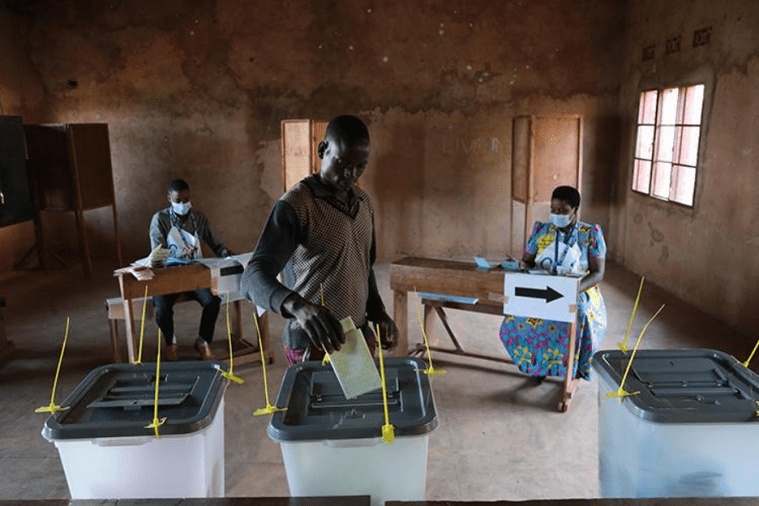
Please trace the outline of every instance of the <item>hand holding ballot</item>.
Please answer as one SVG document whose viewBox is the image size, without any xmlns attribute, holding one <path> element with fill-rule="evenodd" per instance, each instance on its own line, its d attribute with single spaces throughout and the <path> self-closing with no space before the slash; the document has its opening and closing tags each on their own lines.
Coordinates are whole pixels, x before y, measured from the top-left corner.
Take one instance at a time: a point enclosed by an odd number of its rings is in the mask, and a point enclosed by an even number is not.
<svg viewBox="0 0 759 506">
<path fill-rule="evenodd" d="M 345 336 L 340 323 L 326 307 L 311 303 L 296 293 L 292 293 L 282 304 L 282 308 L 296 319 L 298 323 L 305 332 L 313 345 L 329 354 L 340 349 L 341 345 L 345 342 Z"/>
</svg>

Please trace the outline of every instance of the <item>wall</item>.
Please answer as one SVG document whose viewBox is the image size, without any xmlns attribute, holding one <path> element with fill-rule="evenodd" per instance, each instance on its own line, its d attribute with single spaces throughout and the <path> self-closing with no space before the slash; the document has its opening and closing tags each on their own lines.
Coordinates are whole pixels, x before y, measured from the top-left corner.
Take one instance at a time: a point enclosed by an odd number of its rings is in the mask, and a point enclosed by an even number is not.
<svg viewBox="0 0 759 506">
<path fill-rule="evenodd" d="M 381 257 L 414 253 L 435 256 L 503 255 L 508 243 L 511 117 L 519 113 L 585 113 L 585 219 L 609 225 L 608 207 L 617 145 L 619 67 L 623 11 L 614 0 L 471 1 L 451 0 L 409 2 L 400 0 L 260 1 L 228 0 L 61 2 L 38 0 L 29 4 L 18 1 L 15 13 L 27 23 L 27 55 L 45 84 L 44 122 L 109 122 L 118 208 L 126 261 L 148 253 L 147 229 L 152 212 L 165 205 L 163 186 L 173 177 L 185 177 L 193 188 L 193 204 L 207 213 L 223 238 L 237 251 L 251 250 L 282 185 L 278 122 L 287 118 L 327 118 L 343 113 L 356 113 L 368 120 L 373 142 L 370 166 L 362 184 L 375 197 Z M 111 223 L 107 213 L 96 213 L 91 233 L 107 255 Z M 77 249 L 63 225 L 54 240 Z"/>
<path fill-rule="evenodd" d="M 623 119 L 622 147 L 612 214 L 612 227 L 617 231 L 612 240 L 626 266 L 753 338 L 759 318 L 756 302 L 759 298 L 759 265 L 754 261 L 759 240 L 755 219 L 759 214 L 759 174 L 754 149 L 759 149 L 759 24 L 759 2 L 734 0 L 722 2 L 680 0 L 666 3 L 647 0 L 628 4 L 626 33 L 625 76 L 620 96 Z M 706 86 L 704 121 L 694 207 L 688 208 L 630 192 L 635 117 L 639 90 L 643 87 L 702 81 Z M 712 26 L 710 44 L 693 47 L 693 31 Z M 666 40 L 682 34 L 681 52 L 668 55 L 663 54 Z M 657 45 L 653 61 L 642 62 L 642 49 L 652 44 Z"/>
<path fill-rule="evenodd" d="M 23 32 L 20 28 L 17 18 L 0 3 L 0 115 L 26 117 L 28 105 L 41 98 L 41 87 L 33 70 L 20 48 L 23 43 Z M 0 228 L 0 273 L 10 271 L 14 265 L 34 243 L 34 231 L 31 221 Z"/>
</svg>

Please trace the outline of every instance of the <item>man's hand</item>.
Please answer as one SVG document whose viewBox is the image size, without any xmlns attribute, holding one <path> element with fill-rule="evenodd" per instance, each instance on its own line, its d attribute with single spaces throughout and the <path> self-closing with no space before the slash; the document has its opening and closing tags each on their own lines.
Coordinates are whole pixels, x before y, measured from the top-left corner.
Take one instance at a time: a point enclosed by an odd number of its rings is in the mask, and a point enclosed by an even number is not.
<svg viewBox="0 0 759 506">
<path fill-rule="evenodd" d="M 183 257 L 188 259 L 192 258 L 195 251 L 195 247 L 186 246 L 188 247 L 183 248 Z"/>
<path fill-rule="evenodd" d="M 324 307 L 311 303 L 294 293 L 283 302 L 282 307 L 295 318 L 304 330 L 313 344 L 329 353 L 339 350 L 345 339 L 340 322 Z"/>
<path fill-rule="evenodd" d="M 397 345 L 398 339 L 398 330 L 392 318 L 385 312 L 383 312 L 375 323 L 375 324 L 379 325 L 380 339 L 381 345 L 384 350 L 391 350 Z"/>
</svg>

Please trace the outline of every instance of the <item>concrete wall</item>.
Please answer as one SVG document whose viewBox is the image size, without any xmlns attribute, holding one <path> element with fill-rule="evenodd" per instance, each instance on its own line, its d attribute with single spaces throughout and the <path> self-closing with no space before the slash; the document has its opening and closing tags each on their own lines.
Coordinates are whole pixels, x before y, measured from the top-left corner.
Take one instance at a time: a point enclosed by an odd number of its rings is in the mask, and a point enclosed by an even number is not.
<svg viewBox="0 0 759 506">
<path fill-rule="evenodd" d="M 230 246 L 239 252 L 253 247 L 274 200 L 282 193 L 279 124 L 285 118 L 329 118 L 340 113 L 356 113 L 367 119 L 373 139 L 371 164 L 362 184 L 375 197 L 381 257 L 415 253 L 436 256 L 502 255 L 508 244 L 511 118 L 514 114 L 567 112 L 585 114 L 585 218 L 607 226 L 616 139 L 622 12 L 615 0 L 471 1 L 264 1 L 224 0 L 75 2 L 15 2 L 15 13 L 28 29 L 24 51 L 45 83 L 45 100 L 34 113 L 35 121 L 60 122 L 100 121 L 109 123 L 122 240 L 127 261 L 148 253 L 147 230 L 151 214 L 165 204 L 163 187 L 173 177 L 184 177 L 192 184 L 194 206 L 205 211 Z M 108 213 L 93 211 L 91 233 L 103 255 L 112 251 Z M 77 250 L 69 224 L 63 222 L 49 233 L 63 249 Z"/>
<path fill-rule="evenodd" d="M 612 211 L 613 244 L 626 266 L 754 338 L 759 316 L 757 309 L 759 297 L 759 263 L 755 261 L 759 235 L 755 221 L 759 213 L 759 173 L 755 150 L 759 147 L 759 2 L 734 0 L 722 2 L 684 0 L 665 2 L 647 1 L 630 2 L 626 18 L 625 76 L 620 96 L 623 119 L 622 146 Z M 688 208 L 634 193 L 630 190 L 634 144 L 634 124 L 639 92 L 643 87 L 701 82 L 706 85 L 704 119 L 694 207 Z M 712 30 L 710 44 L 693 47 L 693 31 L 710 26 Z M 666 40 L 682 34 L 681 52 L 665 55 Z M 642 62 L 642 49 L 656 44 L 655 59 Z"/>
</svg>

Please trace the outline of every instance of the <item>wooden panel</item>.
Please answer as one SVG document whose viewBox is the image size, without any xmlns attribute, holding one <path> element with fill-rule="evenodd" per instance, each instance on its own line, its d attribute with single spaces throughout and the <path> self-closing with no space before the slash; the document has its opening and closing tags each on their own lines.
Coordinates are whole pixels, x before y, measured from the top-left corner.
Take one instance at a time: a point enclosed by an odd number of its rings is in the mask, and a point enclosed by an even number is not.
<svg viewBox="0 0 759 506">
<path fill-rule="evenodd" d="M 68 145 L 65 125 L 23 125 L 27 147 L 28 165 L 32 181 L 32 185 L 41 210 L 76 210 L 76 200 L 73 175 L 70 170 Z"/>
<path fill-rule="evenodd" d="M 31 220 L 34 216 L 34 204 L 31 191 L 31 186 L 26 166 L 26 157 L 22 119 L 14 116 L 1 116 L 0 121 L 0 191 L 2 195 L 0 202 L 0 227 Z"/>
<path fill-rule="evenodd" d="M 143 281 L 137 280 L 130 272 L 115 271 L 122 274 L 119 280 L 123 281 L 122 292 L 122 299 L 132 299 L 145 296 L 145 286 L 149 286 L 148 291 L 149 296 L 175 293 L 211 287 L 211 270 L 202 264 L 191 264 L 152 270 L 155 278 Z"/>
<path fill-rule="evenodd" d="M 283 183 L 285 192 L 295 184 L 310 174 L 312 165 L 312 139 L 309 119 L 302 120 L 283 120 L 281 124 L 282 148 L 283 178 Z"/>
<path fill-rule="evenodd" d="M 514 117 L 513 123 L 512 164 L 512 198 L 518 202 L 525 203 L 527 199 L 530 156 L 530 138 L 531 116 Z"/>
<path fill-rule="evenodd" d="M 82 209 L 93 209 L 114 204 L 111 158 L 108 128 L 107 124 L 69 124 L 68 126 L 70 152 L 74 170 L 79 184 Z"/>
<path fill-rule="evenodd" d="M 318 155 L 318 145 L 324 138 L 329 121 L 313 120 L 311 125 L 312 143 L 312 162 L 311 173 L 316 173 L 320 172 L 321 160 Z"/>
<path fill-rule="evenodd" d="M 533 161 L 534 202 L 550 202 L 551 194 L 554 188 L 561 185 L 570 185 L 579 189 L 579 178 L 580 118 L 574 114 L 565 116 L 551 116 L 535 118 L 534 132 L 535 138 L 535 149 Z"/>
<path fill-rule="evenodd" d="M 428 292 L 456 296 L 471 297 L 488 300 L 491 294 L 502 294 L 504 286 L 504 271 L 479 270 L 473 262 L 466 262 L 410 257 L 394 262 L 390 265 L 390 283 L 391 289 L 401 291 Z"/>
</svg>

